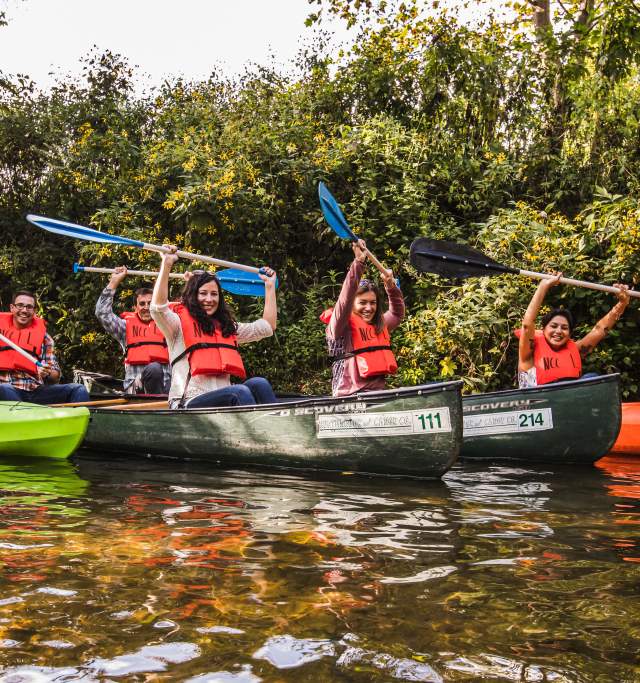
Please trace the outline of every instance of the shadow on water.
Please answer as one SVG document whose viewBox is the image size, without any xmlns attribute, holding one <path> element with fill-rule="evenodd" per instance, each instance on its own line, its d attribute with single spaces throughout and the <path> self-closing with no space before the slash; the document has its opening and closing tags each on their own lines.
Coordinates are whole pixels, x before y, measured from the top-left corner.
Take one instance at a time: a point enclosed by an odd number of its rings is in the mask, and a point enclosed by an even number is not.
<svg viewBox="0 0 640 683">
<path fill-rule="evenodd" d="M 320 477 L 257 471 L 221 471 L 200 463 L 84 457 L 72 463 L 48 463 L 40 470 L 1 469 L 3 517 L 0 521 L 0 559 L 3 567 L 0 606 L 0 659 L 6 680 L 118 680 L 269 681 L 273 680 L 550 681 L 633 681 L 639 676 L 640 609 L 637 605 L 639 462 L 601 460 L 597 468 L 557 468 L 486 464 L 457 465 L 442 481 L 426 482 L 340 475 Z"/>
</svg>

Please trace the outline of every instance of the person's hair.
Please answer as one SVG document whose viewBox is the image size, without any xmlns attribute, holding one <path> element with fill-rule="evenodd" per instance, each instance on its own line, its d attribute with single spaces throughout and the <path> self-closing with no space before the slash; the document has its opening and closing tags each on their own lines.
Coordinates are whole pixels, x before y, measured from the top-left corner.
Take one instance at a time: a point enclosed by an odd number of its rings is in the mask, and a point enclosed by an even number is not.
<svg viewBox="0 0 640 683">
<path fill-rule="evenodd" d="M 193 275 L 187 283 L 181 295 L 182 302 L 205 334 L 213 334 L 216 321 L 219 325 L 223 337 L 228 337 L 236 333 L 238 327 L 232 312 L 226 304 L 218 278 L 213 273 L 204 272 Z M 204 285 L 212 281 L 216 283 L 219 293 L 219 301 L 217 310 L 212 316 L 207 315 L 198 300 L 198 291 Z"/>
<path fill-rule="evenodd" d="M 383 313 L 381 303 L 381 293 L 379 288 L 374 281 L 367 279 L 362 279 L 359 283 L 354 300 L 355 302 L 355 297 L 367 292 L 373 292 L 376 296 L 376 301 L 377 305 L 375 314 L 372 320 L 372 323 L 375 327 L 376 333 L 380 334 L 384 327 Z"/>
<path fill-rule="evenodd" d="M 565 318 L 569 326 L 570 333 L 572 333 L 574 329 L 575 325 L 574 318 L 572 314 L 569 310 L 562 308 L 554 308 L 544 315 L 541 320 L 543 330 L 555 316 L 561 316 Z"/>
<path fill-rule="evenodd" d="M 134 291 L 134 301 L 137 306 L 137 301 L 139 296 L 152 295 L 153 293 L 153 289 L 148 287 L 141 287 Z"/>
<path fill-rule="evenodd" d="M 34 305 L 37 305 L 37 298 L 35 294 L 30 291 L 26 290 L 19 290 L 14 293 L 12 297 L 11 304 L 15 304 L 16 299 L 20 296 L 26 296 L 31 297 L 34 301 Z"/>
</svg>

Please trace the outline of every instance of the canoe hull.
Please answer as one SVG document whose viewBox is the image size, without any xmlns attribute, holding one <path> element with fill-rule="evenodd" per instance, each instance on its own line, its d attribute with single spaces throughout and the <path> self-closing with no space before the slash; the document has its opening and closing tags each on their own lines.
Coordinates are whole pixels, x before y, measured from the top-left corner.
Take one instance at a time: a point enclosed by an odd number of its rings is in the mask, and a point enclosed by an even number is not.
<svg viewBox="0 0 640 683">
<path fill-rule="evenodd" d="M 610 451 L 611 454 L 636 456 L 640 455 L 640 403 L 636 402 L 622 403 L 622 425 L 617 439 Z"/>
<path fill-rule="evenodd" d="M 607 453 L 615 441 L 620 429 L 621 419 L 619 375 L 607 375 L 601 377 L 556 383 L 523 390 L 517 389 L 467 396 L 463 400 L 464 422 L 464 439 L 460 458 L 503 459 L 561 464 L 577 463 L 591 464 Z"/>
<path fill-rule="evenodd" d="M 62 459 L 69 457 L 81 443 L 85 434 L 89 420 L 89 412 L 87 408 L 56 408 L 26 403 L 0 402 L 0 456 L 26 456 Z"/>
<path fill-rule="evenodd" d="M 253 466 L 341 471 L 426 478 L 437 478 L 446 472 L 457 458 L 462 440 L 462 419 L 461 382 L 448 382 L 436 385 L 365 393 L 343 398 L 315 398 L 261 406 L 216 409 L 170 410 L 125 410 L 116 407 L 91 409 L 92 418 L 83 447 L 95 451 L 169 457 L 209 461 L 224 467 Z"/>
</svg>

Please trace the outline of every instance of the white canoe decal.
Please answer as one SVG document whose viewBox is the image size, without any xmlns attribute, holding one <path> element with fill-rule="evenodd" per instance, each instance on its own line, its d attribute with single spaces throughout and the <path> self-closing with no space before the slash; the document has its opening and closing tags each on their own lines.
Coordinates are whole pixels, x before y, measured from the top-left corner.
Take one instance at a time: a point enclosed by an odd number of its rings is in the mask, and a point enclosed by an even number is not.
<svg viewBox="0 0 640 683">
<path fill-rule="evenodd" d="M 539 431 L 553 429 L 552 408 L 541 408 L 534 410 L 524 410 L 464 416 L 464 436 L 467 437 L 524 432 Z"/>
<path fill-rule="evenodd" d="M 449 408 L 443 407 L 417 411 L 405 411 L 383 412 L 364 414 L 338 415 L 317 415 L 317 438 L 329 438 L 378 437 L 401 435 L 426 434 L 452 431 Z"/>
</svg>

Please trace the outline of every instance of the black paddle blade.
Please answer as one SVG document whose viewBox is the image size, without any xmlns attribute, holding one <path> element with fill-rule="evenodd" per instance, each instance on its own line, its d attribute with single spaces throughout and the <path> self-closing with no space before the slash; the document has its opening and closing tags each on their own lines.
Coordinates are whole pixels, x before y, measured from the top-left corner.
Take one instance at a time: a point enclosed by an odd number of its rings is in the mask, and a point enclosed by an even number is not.
<svg viewBox="0 0 640 683">
<path fill-rule="evenodd" d="M 440 240 L 435 240 L 424 237 L 420 237 L 413 241 L 410 250 L 410 262 L 420 272 L 427 272 L 450 278 L 462 278 L 490 276 L 499 273 L 518 273 L 518 270 L 498 263 L 481 252 L 464 244 Z"/>
</svg>

